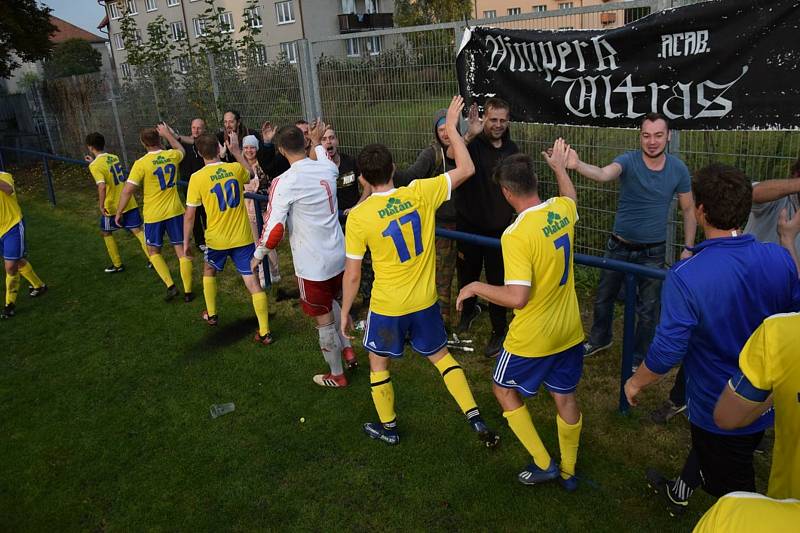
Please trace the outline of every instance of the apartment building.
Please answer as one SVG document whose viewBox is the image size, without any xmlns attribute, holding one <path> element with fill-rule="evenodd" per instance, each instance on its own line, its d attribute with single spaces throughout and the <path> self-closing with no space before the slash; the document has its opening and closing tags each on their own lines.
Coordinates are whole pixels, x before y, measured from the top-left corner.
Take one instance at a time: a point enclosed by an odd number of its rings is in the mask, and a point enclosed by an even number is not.
<svg viewBox="0 0 800 533">
<path fill-rule="evenodd" d="M 240 36 L 239 29 L 248 22 L 261 30 L 257 38 L 261 42 L 258 54 L 260 61 L 272 61 L 282 52 L 290 62 L 296 62 L 298 51 L 296 41 L 300 39 L 312 39 L 340 34 L 353 34 L 349 39 L 325 43 L 325 54 L 355 56 L 380 53 L 384 46 L 381 37 L 360 38 L 357 33 L 393 26 L 394 0 L 259 0 L 256 6 L 245 16 L 249 3 L 245 0 L 217 0 L 215 5 L 225 10 L 220 16 L 220 21 L 236 39 Z M 194 44 L 205 30 L 202 15 L 209 5 L 202 0 L 99 0 L 106 7 L 106 17 L 98 27 L 107 30 L 118 74 L 123 78 L 129 76 L 131 71 L 126 59 L 125 45 L 120 26 L 121 19 L 125 10 L 135 19 L 141 39 L 146 39 L 146 26 L 162 15 L 166 21 L 171 39 L 177 41 L 185 35 Z M 173 66 L 177 72 L 186 71 L 186 59 L 176 55 Z"/>
<path fill-rule="evenodd" d="M 531 29 L 597 29 L 618 27 L 642 15 L 641 13 L 629 13 L 633 10 L 617 9 L 601 13 L 577 15 L 569 14 L 569 9 L 623 2 L 626 0 L 574 0 L 570 1 L 558 0 L 474 0 L 473 17 L 477 19 L 488 19 L 507 16 L 546 12 L 557 13 L 563 11 L 563 15 L 544 18 L 525 25 Z"/>
</svg>

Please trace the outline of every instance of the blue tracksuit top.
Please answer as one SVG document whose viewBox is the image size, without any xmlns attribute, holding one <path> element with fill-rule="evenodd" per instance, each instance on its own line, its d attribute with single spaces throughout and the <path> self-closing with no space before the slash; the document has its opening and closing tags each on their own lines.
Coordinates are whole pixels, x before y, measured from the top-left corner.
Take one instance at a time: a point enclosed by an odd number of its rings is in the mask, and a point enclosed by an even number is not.
<svg viewBox="0 0 800 533">
<path fill-rule="evenodd" d="M 663 375 L 682 360 L 685 368 L 687 408 L 690 421 L 704 430 L 719 434 L 752 434 L 773 425 L 772 409 L 749 426 L 731 431 L 720 429 L 713 421 L 714 407 L 729 378 L 737 372 L 739 355 L 748 338 L 767 316 L 800 310 L 800 282 L 796 266 L 787 250 L 775 244 L 757 242 L 751 234 L 734 237 L 709 239 L 696 246 L 693 257 L 675 264 L 669 271 L 662 292 L 661 318 L 645 361 L 648 369 Z"/>
</svg>

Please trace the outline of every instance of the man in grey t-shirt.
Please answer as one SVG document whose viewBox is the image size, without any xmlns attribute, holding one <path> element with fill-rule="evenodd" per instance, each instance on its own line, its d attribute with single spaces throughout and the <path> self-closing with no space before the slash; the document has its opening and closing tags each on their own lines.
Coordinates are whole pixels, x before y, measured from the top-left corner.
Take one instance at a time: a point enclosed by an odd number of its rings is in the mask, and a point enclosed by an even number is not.
<svg viewBox="0 0 800 533">
<path fill-rule="evenodd" d="M 640 150 L 625 153 L 603 168 L 582 162 L 575 151 L 571 151 L 568 167 L 595 181 L 607 182 L 619 179 L 619 199 L 613 230 L 606 246 L 605 257 L 657 268 L 665 267 L 666 238 L 669 210 L 673 197 L 677 194 L 684 221 L 684 241 L 686 248 L 681 255 L 682 259 L 691 256 L 690 249 L 694 244 L 697 223 L 695 218 L 690 176 L 686 165 L 676 157 L 666 153 L 670 133 L 667 118 L 657 113 L 649 113 L 642 118 L 640 134 Z M 593 325 L 584 351 L 587 357 L 611 346 L 614 303 L 624 279 L 624 273 L 602 269 L 594 307 Z M 634 358 L 634 364 L 639 364 L 647 353 L 654 334 L 660 302 L 661 281 L 650 278 L 638 278 Z"/>
<path fill-rule="evenodd" d="M 776 179 L 753 184 L 753 203 L 751 212 L 744 232 L 752 234 L 760 241 L 780 244 L 777 230 L 779 217 L 785 208 L 786 214 L 790 219 L 800 208 L 800 157 L 792 166 L 790 170 L 790 177 L 786 179 Z M 800 236 L 796 244 L 800 247 Z"/>
</svg>

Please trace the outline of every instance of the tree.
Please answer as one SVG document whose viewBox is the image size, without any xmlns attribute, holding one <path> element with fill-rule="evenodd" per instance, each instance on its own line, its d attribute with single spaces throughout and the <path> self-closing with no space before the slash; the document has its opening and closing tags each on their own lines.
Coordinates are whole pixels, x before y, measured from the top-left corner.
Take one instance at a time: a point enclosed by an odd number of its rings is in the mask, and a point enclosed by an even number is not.
<svg viewBox="0 0 800 533">
<path fill-rule="evenodd" d="M 3 0 L 0 4 L 0 78 L 9 78 L 13 70 L 19 67 L 22 62 L 33 62 L 48 58 L 52 51 L 53 45 L 49 38 L 58 30 L 50 21 L 51 8 L 44 6 L 39 6 L 35 0 L 21 0 L 7 1 Z"/>
<path fill-rule="evenodd" d="M 449 22 L 463 19 L 470 16 L 472 9 L 472 0 L 395 0 L 395 20 L 398 26 L 409 26 Z"/>
<path fill-rule="evenodd" d="M 102 64 L 102 55 L 92 47 L 90 43 L 82 39 L 74 38 L 57 44 L 54 48 L 50 59 L 44 63 L 44 71 L 46 79 L 51 79 L 73 75 L 85 74 L 99 71 Z"/>
</svg>

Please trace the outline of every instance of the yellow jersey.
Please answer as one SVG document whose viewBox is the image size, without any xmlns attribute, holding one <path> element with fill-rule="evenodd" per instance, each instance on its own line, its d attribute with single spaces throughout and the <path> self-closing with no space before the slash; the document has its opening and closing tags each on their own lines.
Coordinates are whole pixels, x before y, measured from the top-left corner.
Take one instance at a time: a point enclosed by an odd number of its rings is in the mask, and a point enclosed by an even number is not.
<svg viewBox="0 0 800 533">
<path fill-rule="evenodd" d="M 17 201 L 16 192 L 12 175 L 8 173 L 0 171 L 0 180 L 12 186 L 12 192 L 10 195 L 0 191 L 0 238 L 22 220 L 22 215 L 21 210 Z"/>
<path fill-rule="evenodd" d="M 386 316 L 401 316 L 427 308 L 436 303 L 438 299 L 435 283 L 435 211 L 445 201 L 450 199 L 451 183 L 448 175 L 444 174 L 434 178 L 415 180 L 407 186 L 373 194 L 350 211 L 346 225 L 345 239 L 347 257 L 360 260 L 368 247 L 371 253 L 375 276 L 370 303 L 370 310 Z"/>
<path fill-rule="evenodd" d="M 122 165 L 116 155 L 105 153 L 97 155 L 93 161 L 89 164 L 89 170 L 96 184 L 105 184 L 105 189 L 106 193 L 104 207 L 108 215 L 115 215 L 119 201 L 120 196 L 126 180 Z M 132 196 L 127 204 L 124 212 L 127 212 L 137 207 L 136 199 Z"/>
<path fill-rule="evenodd" d="M 775 437 L 771 470 L 767 494 L 773 498 L 800 498 L 800 410 L 800 337 L 800 313 L 774 315 L 765 319 L 752 335 L 740 353 L 739 364 L 741 371 L 755 388 L 772 392 L 775 412 Z"/>
<path fill-rule="evenodd" d="M 563 351 L 583 341 L 584 336 L 574 284 L 573 257 L 574 230 L 578 217 L 575 202 L 567 197 L 556 197 L 522 211 L 513 223 L 504 231 L 501 240 L 506 285 L 522 285 L 530 287 L 530 297 L 524 308 L 515 310 L 503 347 L 507 352 L 524 357 L 543 357 Z"/>
<path fill-rule="evenodd" d="M 181 202 L 176 185 L 179 179 L 178 165 L 183 160 L 183 153 L 178 150 L 170 149 L 149 152 L 135 162 L 128 176 L 128 181 L 138 186 L 143 186 L 143 215 L 145 223 L 154 223 L 180 215 L 185 211 Z"/>
<path fill-rule="evenodd" d="M 693 533 L 793 533 L 797 531 L 800 523 L 800 501 L 796 499 L 773 499 L 759 494 L 747 492 L 732 492 L 721 497 L 703 516 L 694 528 Z"/>
<path fill-rule="evenodd" d="M 205 231 L 206 245 L 215 250 L 226 250 L 254 243 L 244 200 L 244 185 L 250 181 L 249 172 L 239 163 L 220 163 L 209 164 L 191 175 L 187 193 L 187 205 L 195 207 L 203 205 L 207 216 L 207 227 Z"/>
</svg>

